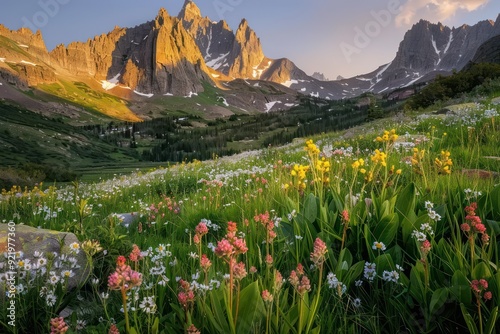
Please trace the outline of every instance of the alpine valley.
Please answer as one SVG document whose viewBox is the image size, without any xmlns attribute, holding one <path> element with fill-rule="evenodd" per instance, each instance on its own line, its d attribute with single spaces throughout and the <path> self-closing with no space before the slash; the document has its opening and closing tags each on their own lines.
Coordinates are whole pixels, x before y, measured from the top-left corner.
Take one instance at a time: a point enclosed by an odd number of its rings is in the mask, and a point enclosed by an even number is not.
<svg viewBox="0 0 500 334">
<path fill-rule="evenodd" d="M 372 72 L 350 78 L 327 81 L 321 73 L 307 74 L 287 58 L 273 59 L 266 57 L 259 38 L 244 18 L 234 32 L 224 20 L 216 22 L 203 16 L 194 1 L 186 0 L 179 14 L 173 17 L 162 7 L 154 20 L 129 28 L 116 27 L 111 31 L 83 42 L 74 42 L 48 51 L 40 31 L 34 32 L 26 28 L 14 31 L 0 25 L 0 121 L 0 156 L 3 165 L 14 165 L 21 162 L 45 162 L 85 160 L 89 163 L 102 162 L 102 154 L 114 161 L 110 152 L 133 161 L 141 158 L 154 161 L 180 161 L 191 158 L 204 158 L 291 140 L 294 136 L 312 133 L 305 128 L 297 130 L 297 124 L 309 124 L 322 132 L 348 126 L 367 119 L 366 109 L 375 105 L 368 96 L 382 96 L 388 101 L 397 101 L 407 98 L 438 75 L 446 76 L 461 70 L 473 61 L 483 62 L 497 55 L 500 19 L 452 28 L 422 20 L 416 24 L 406 33 L 392 62 L 380 66 Z M 214 150 L 203 156 L 183 153 L 198 151 L 192 145 L 182 144 L 182 135 L 209 138 L 212 130 L 219 135 L 219 130 L 226 134 L 224 141 L 233 143 L 229 149 L 226 144 L 206 142 L 211 147 L 225 146 L 225 150 Z M 118 151 L 116 147 L 135 147 L 148 137 L 171 145 L 178 143 L 177 153 L 167 154 L 150 142 L 134 153 Z M 55 145 L 43 144 L 48 151 L 37 156 L 19 158 L 11 153 L 17 151 L 21 141 L 27 149 L 50 140 L 56 141 Z M 112 133 L 123 133 L 126 140 L 113 139 L 98 144 L 88 137 L 89 130 L 101 139 L 109 139 Z M 170 136 L 166 130 L 153 129 L 150 122 L 162 118 L 177 136 Z M 84 147 L 109 146 L 90 154 L 91 149 L 80 149 L 75 153 L 73 145 Z M 53 122 L 58 122 L 52 129 L 37 129 L 35 125 Z M 266 133 L 267 137 L 252 145 L 260 133 Z M 229 134 L 229 126 L 225 122 L 233 122 L 233 133 Z M 334 119 L 326 113 L 336 112 Z M 332 119 L 330 127 L 325 119 Z M 255 135 L 244 135 L 244 130 Z M 344 123 L 347 118 L 354 123 Z"/>
</svg>

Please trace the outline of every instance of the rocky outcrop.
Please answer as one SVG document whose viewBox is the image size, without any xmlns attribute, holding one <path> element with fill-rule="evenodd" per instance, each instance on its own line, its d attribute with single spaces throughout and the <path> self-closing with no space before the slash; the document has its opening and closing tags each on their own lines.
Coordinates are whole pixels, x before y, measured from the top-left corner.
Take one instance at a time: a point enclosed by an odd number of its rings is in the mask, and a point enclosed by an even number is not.
<svg viewBox="0 0 500 334">
<path fill-rule="evenodd" d="M 80 248 L 80 244 L 75 234 L 35 228 L 24 225 L 17 225 L 11 224 L 0 224 L 0 253 L 9 252 L 8 247 L 14 247 L 16 252 L 15 263 L 15 269 L 7 266 L 2 267 L 4 271 L 19 271 L 30 272 L 32 276 L 37 274 L 50 276 L 57 276 L 56 279 L 62 283 L 67 279 L 66 287 L 70 289 L 74 288 L 84 283 L 88 276 L 90 268 L 85 254 Z M 48 268 L 48 260 L 52 261 L 51 266 L 53 274 L 47 272 L 44 268 Z"/>
<path fill-rule="evenodd" d="M 322 73 L 318 72 L 314 72 L 311 76 L 312 78 L 322 81 L 329 81 L 329 79 Z"/>
<path fill-rule="evenodd" d="M 500 64 L 500 35 L 493 37 L 488 40 L 479 47 L 471 62 L 474 63 L 495 63 Z"/>
<path fill-rule="evenodd" d="M 250 78 L 254 76 L 254 70 L 259 67 L 264 59 L 264 55 L 260 41 L 255 32 L 250 28 L 246 19 L 243 19 L 240 24 L 236 32 L 232 50 L 228 57 L 228 62 L 231 64 L 229 68 L 228 75 L 234 77 Z"/>
</svg>

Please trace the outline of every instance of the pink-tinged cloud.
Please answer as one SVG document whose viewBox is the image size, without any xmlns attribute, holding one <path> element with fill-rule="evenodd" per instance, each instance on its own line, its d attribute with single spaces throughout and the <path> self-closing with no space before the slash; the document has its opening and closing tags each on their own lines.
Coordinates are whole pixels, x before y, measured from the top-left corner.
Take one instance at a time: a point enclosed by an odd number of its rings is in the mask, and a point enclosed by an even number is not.
<svg viewBox="0 0 500 334">
<path fill-rule="evenodd" d="M 396 18 L 396 26 L 412 25 L 417 20 L 422 18 L 434 21 L 443 21 L 455 15 L 456 11 L 461 11 L 472 12 L 485 5 L 490 1 L 488 0 L 409 0 L 401 6 L 401 11 Z"/>
</svg>

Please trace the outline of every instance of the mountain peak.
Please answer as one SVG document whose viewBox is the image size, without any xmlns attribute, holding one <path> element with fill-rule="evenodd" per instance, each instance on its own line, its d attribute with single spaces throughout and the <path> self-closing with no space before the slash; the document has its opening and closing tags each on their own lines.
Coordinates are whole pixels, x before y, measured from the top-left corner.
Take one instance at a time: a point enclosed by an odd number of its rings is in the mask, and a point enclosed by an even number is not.
<svg viewBox="0 0 500 334">
<path fill-rule="evenodd" d="M 155 20 L 156 23 L 160 25 L 163 25 L 165 21 L 169 19 L 170 17 L 170 16 L 166 9 L 162 7 L 159 11 Z"/>
<path fill-rule="evenodd" d="M 247 20 L 244 18 L 243 18 L 240 23 L 238 29 L 248 29 L 249 25 Z"/>
<path fill-rule="evenodd" d="M 191 0 L 185 0 L 185 2 L 178 16 L 179 18 L 184 20 L 186 21 L 190 21 L 196 18 L 200 18 L 202 17 L 201 12 L 198 6 Z"/>
</svg>

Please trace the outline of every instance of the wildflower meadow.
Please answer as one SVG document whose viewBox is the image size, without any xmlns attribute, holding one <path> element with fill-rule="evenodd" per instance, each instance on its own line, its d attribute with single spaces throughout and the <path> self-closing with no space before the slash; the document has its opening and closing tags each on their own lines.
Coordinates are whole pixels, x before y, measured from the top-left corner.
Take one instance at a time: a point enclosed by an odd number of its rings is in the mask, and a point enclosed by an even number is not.
<svg viewBox="0 0 500 334">
<path fill-rule="evenodd" d="M 341 132 L 300 139 L 289 145 L 248 153 L 243 157 L 190 162 L 116 177 L 96 183 L 76 183 L 68 185 L 39 185 L 24 189 L 17 187 L 3 190 L 0 199 L 0 221 L 11 226 L 27 225 L 38 228 L 75 233 L 79 241 L 56 253 L 39 252 L 29 259 L 19 250 L 15 255 L 15 270 L 9 276 L 7 251 L 0 259 L 0 328 L 2 333 L 309 333 L 496 333 L 500 292 L 499 252 L 500 244 L 500 123 L 498 108 L 490 105 L 468 105 L 448 115 L 416 114 L 386 119 Z M 85 275 L 74 288 L 67 284 L 79 268 L 75 256 L 85 254 Z M 8 306 L 11 299 L 16 305 L 15 324 L 10 323 Z M 14 279 L 15 291 L 6 287 Z"/>
</svg>

